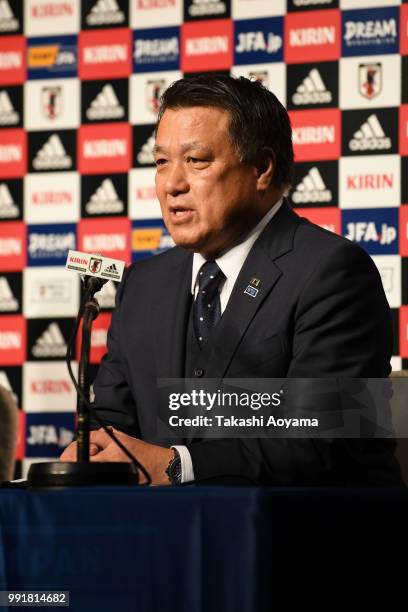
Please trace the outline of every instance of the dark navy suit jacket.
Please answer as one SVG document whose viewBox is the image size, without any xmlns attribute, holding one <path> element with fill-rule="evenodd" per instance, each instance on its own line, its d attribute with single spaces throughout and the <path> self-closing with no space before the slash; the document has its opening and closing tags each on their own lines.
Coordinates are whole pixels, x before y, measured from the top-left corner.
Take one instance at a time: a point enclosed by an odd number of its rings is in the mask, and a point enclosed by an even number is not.
<svg viewBox="0 0 408 612">
<path fill-rule="evenodd" d="M 379 274 L 370 257 L 358 245 L 299 218 L 285 202 L 254 244 L 241 270 L 224 313 L 214 332 L 210 350 L 202 358 L 204 376 L 210 378 L 323 378 L 328 377 L 373 378 L 389 376 L 392 347 L 392 333 L 390 313 Z M 157 433 L 158 378 L 183 378 L 185 369 L 185 338 L 191 300 L 192 255 L 178 246 L 163 254 L 130 266 L 118 292 L 117 302 L 108 336 L 108 352 L 101 363 L 94 387 L 98 414 L 120 430 L 150 442 L 168 446 L 181 440 L 158 438 Z M 215 483 L 224 474 L 236 474 L 245 480 L 268 485 L 384 484 L 400 482 L 399 468 L 393 456 L 394 442 L 388 440 L 242 439 L 208 439 L 189 444 L 196 479 L 213 478 Z M 252 276 L 261 279 L 256 300 L 244 293 Z"/>
</svg>

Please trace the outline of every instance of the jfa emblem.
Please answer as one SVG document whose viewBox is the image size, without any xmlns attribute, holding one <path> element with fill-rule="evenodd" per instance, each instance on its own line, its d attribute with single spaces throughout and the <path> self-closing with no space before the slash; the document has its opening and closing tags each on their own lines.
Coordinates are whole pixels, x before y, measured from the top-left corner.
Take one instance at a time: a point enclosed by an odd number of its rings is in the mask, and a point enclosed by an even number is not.
<svg viewBox="0 0 408 612">
<path fill-rule="evenodd" d="M 244 293 L 249 295 L 254 298 L 256 297 L 259 291 L 259 289 L 255 288 L 260 285 L 261 280 L 255 277 L 254 277 L 250 280 L 250 284 L 246 287 Z"/>
<path fill-rule="evenodd" d="M 359 93 L 364 97 L 370 100 L 374 98 L 380 94 L 382 90 L 382 63 L 365 63 L 363 64 L 359 64 Z"/>
<path fill-rule="evenodd" d="M 250 285 L 248 285 L 245 290 L 244 293 L 249 295 L 254 298 L 256 297 L 259 291 L 259 290 L 255 288 Z"/>
<path fill-rule="evenodd" d="M 102 262 L 102 259 L 92 258 L 90 259 L 89 268 L 90 272 L 94 274 L 98 273 L 100 271 Z"/>
<path fill-rule="evenodd" d="M 41 97 L 42 95 L 42 111 L 44 116 L 48 119 L 55 119 L 61 114 L 62 110 L 62 87 L 52 87 L 46 86 L 42 88 Z"/>
<path fill-rule="evenodd" d="M 153 113 L 157 114 L 159 110 L 160 104 L 160 98 L 165 89 L 166 83 L 166 79 L 152 79 L 147 81 L 146 86 L 146 102 L 148 110 Z"/>
</svg>

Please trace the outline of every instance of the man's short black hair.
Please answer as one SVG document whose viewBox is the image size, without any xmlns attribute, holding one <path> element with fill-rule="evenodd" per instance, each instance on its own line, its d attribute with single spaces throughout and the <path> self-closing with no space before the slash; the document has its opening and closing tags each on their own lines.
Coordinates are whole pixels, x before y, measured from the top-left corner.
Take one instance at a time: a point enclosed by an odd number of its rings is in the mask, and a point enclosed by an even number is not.
<svg viewBox="0 0 408 612">
<path fill-rule="evenodd" d="M 294 156 L 293 151 L 291 126 L 287 111 L 272 92 L 267 89 L 259 82 L 242 77 L 236 78 L 228 75 L 202 75 L 181 79 L 173 83 L 162 95 L 156 130 L 166 109 L 177 109 L 197 106 L 216 107 L 230 111 L 230 136 L 240 158 L 243 163 L 255 163 L 263 147 L 268 147 L 273 151 L 275 159 L 274 185 L 279 188 L 289 187 L 291 183 Z"/>
</svg>

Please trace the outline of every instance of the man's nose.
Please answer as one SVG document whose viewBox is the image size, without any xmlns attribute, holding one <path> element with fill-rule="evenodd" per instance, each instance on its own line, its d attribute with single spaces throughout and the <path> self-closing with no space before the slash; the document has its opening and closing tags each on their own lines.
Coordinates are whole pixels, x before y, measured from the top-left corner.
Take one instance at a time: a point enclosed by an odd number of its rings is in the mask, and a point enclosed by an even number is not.
<svg viewBox="0 0 408 612">
<path fill-rule="evenodd" d="M 167 194 L 174 196 L 180 193 L 184 193 L 188 191 L 189 185 L 185 173 L 182 162 L 174 162 L 169 168 L 167 173 L 165 186 Z"/>
</svg>

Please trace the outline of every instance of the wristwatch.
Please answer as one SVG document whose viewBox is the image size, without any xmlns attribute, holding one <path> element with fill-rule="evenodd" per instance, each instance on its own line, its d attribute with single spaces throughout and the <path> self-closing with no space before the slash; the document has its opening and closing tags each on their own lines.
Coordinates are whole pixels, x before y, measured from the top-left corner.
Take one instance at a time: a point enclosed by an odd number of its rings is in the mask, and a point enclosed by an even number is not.
<svg viewBox="0 0 408 612">
<path fill-rule="evenodd" d="M 169 481 L 172 485 L 177 485 L 181 483 L 181 460 L 179 452 L 176 449 L 172 448 L 174 455 L 170 461 L 165 471 L 168 477 Z"/>
</svg>

